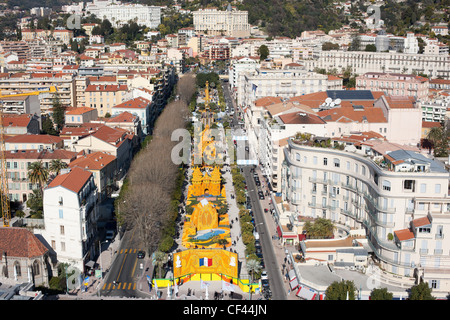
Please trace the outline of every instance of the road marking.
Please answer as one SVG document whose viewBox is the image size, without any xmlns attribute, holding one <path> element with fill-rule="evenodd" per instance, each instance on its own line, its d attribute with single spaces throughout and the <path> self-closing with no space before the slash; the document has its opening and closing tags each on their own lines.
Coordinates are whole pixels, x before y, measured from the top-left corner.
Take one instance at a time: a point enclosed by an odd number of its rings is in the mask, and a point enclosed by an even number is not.
<svg viewBox="0 0 450 320">
<path fill-rule="evenodd" d="M 129 283 L 121 283 L 117 284 L 109 283 L 105 283 L 102 289 L 103 290 L 107 289 L 108 290 L 121 290 L 135 290 L 136 288 L 136 283 L 131 282 Z"/>
<path fill-rule="evenodd" d="M 134 275 L 137 263 L 138 259 L 136 257 L 135 263 L 133 267 L 132 273 L 131 276 L 134 277 Z"/>
</svg>

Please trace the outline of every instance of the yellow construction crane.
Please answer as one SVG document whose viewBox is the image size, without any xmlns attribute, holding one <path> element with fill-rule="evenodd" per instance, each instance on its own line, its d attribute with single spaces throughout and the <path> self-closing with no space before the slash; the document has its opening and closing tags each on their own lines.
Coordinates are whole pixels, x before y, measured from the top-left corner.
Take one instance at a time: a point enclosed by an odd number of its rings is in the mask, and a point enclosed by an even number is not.
<svg viewBox="0 0 450 320">
<path fill-rule="evenodd" d="M 6 162 L 5 153 L 6 149 L 5 147 L 3 119 L 3 101 L 0 101 L 0 159 L 1 171 L 0 186 L 1 208 L 3 216 L 3 227 L 10 227 L 11 214 L 9 200 L 9 188 L 8 183 Z M 53 93 L 57 92 L 56 86 L 52 86 L 47 90 L 38 91 L 34 91 L 23 93 L 12 94 L 2 95 L 0 91 L 0 99 L 8 97 L 15 97 L 24 96 L 39 95 L 47 93 Z"/>
<path fill-rule="evenodd" d="M 55 86 L 51 86 L 48 90 L 39 90 L 28 92 L 18 93 L 14 93 L 10 94 L 2 95 L 0 90 L 0 99 L 6 97 L 18 97 L 22 96 L 41 95 L 47 93 L 55 93 L 57 92 L 57 88 Z"/>
</svg>

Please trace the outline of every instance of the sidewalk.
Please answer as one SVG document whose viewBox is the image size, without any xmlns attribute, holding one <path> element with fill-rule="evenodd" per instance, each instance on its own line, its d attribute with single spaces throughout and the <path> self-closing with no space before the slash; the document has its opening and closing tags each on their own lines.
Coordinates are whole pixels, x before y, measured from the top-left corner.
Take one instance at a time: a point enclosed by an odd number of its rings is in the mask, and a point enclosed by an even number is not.
<svg viewBox="0 0 450 320">
<path fill-rule="evenodd" d="M 264 200 L 260 200 L 263 211 L 264 222 L 270 235 L 272 239 L 272 243 L 277 260 L 284 282 L 288 300 L 299 300 L 299 298 L 295 296 L 295 290 L 293 293 L 290 289 L 289 283 L 284 275 L 290 270 L 290 266 L 288 262 L 285 263 L 286 253 L 286 249 L 293 250 L 294 248 L 290 246 L 286 247 L 282 245 L 282 240 L 274 239 L 273 236 L 278 236 L 277 231 L 277 226 L 274 217 L 271 212 L 272 209 L 274 209 L 275 205 L 271 203 L 270 189 L 269 191 L 269 195 L 266 195 L 266 191 L 268 191 L 267 182 L 260 169 L 259 166 L 254 170 L 258 175 L 261 182 L 259 189 L 263 191 L 265 198 Z M 282 265 L 285 264 L 286 268 L 284 273 L 282 273 Z M 268 209 L 268 212 L 264 212 L 264 209 Z"/>
<path fill-rule="evenodd" d="M 96 278 L 95 275 L 89 276 L 88 286 L 86 291 L 84 290 L 85 286 L 83 284 L 80 288 L 74 289 L 69 291 L 69 294 L 74 295 L 81 297 L 85 297 L 90 296 L 97 295 L 99 290 L 101 289 L 108 274 L 109 269 L 111 266 L 116 256 L 117 252 L 121 242 L 118 238 L 117 234 L 115 240 L 111 243 L 107 244 L 103 243 L 101 253 L 95 262 L 98 269 L 103 269 L 102 275 L 103 275 L 102 279 Z"/>
</svg>

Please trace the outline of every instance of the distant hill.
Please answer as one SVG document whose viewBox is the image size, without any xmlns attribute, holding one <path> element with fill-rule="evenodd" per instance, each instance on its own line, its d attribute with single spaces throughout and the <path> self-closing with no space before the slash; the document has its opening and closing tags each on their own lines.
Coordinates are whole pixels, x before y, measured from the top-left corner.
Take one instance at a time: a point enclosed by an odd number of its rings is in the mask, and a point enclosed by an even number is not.
<svg viewBox="0 0 450 320">
<path fill-rule="evenodd" d="M 242 5 L 237 6 L 241 9 L 249 12 L 249 23 L 258 25 L 266 28 L 268 34 L 272 36 L 287 36 L 293 38 L 300 35 L 301 31 L 321 29 L 327 31 L 341 27 L 345 21 L 345 17 L 332 7 L 333 0 L 299 0 L 295 1 L 291 0 L 244 0 Z"/>
<path fill-rule="evenodd" d="M 82 1 L 62 0 L 7 0 L 1 2 L 6 2 L 8 6 L 8 8 L 12 8 L 16 6 L 17 6 L 21 9 L 30 9 L 34 7 L 50 7 L 48 8 L 60 7 L 63 5 L 69 4 L 73 2 L 80 2 Z"/>
</svg>

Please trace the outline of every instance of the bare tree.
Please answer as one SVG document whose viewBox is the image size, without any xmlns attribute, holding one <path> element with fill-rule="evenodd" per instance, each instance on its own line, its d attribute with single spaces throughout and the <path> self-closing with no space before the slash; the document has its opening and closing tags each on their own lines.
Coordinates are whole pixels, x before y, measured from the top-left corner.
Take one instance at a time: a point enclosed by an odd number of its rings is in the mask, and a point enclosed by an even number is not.
<svg viewBox="0 0 450 320">
<path fill-rule="evenodd" d="M 187 103 L 195 90 L 195 80 L 192 76 L 180 78 L 179 94 L 180 100 L 169 103 L 157 119 L 151 142 L 139 153 L 134 158 L 128 173 L 129 186 L 124 196 L 125 204 L 121 210 L 123 221 L 133 227 L 144 244 L 151 251 L 155 250 L 163 235 L 163 230 L 173 219 L 170 212 L 178 175 L 179 167 L 172 162 L 171 151 L 177 142 L 171 141 L 172 132 L 177 129 L 186 127 L 188 119 L 188 107 Z"/>
<path fill-rule="evenodd" d="M 189 104 L 190 101 L 192 96 L 195 92 L 196 88 L 196 79 L 194 74 L 192 73 L 187 73 L 182 76 L 179 80 L 177 84 L 177 93 L 180 97 L 180 100 L 186 102 L 184 103 Z"/>
</svg>

